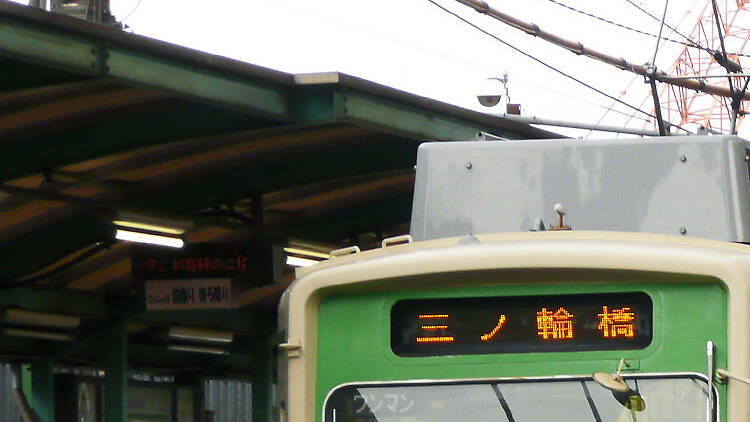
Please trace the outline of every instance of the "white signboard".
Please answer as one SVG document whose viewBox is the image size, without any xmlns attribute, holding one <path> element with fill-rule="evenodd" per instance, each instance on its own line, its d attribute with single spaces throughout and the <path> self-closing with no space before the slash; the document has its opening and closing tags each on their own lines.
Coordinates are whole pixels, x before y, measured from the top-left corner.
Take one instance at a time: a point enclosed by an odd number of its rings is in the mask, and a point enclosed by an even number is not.
<svg viewBox="0 0 750 422">
<path fill-rule="evenodd" d="M 146 310 L 178 310 L 201 309 L 220 309 L 237 307 L 233 301 L 230 279 L 188 279 L 184 280 L 170 280 L 146 281 L 145 292 Z"/>
</svg>

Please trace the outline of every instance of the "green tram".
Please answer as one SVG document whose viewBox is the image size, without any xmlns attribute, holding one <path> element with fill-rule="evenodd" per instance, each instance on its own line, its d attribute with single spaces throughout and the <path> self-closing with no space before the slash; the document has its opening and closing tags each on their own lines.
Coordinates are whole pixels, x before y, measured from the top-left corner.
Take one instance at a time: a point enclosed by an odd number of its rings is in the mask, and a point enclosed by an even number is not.
<svg viewBox="0 0 750 422">
<path fill-rule="evenodd" d="M 750 210 L 750 144 L 736 137 L 674 137 L 627 141 L 576 141 L 463 142 L 423 144 L 418 156 L 411 235 L 384 240 L 382 249 L 361 252 L 355 247 L 332 252 L 331 259 L 298 271 L 298 277 L 282 298 L 279 318 L 287 340 L 281 345 L 278 396 L 282 421 L 371 422 L 690 421 L 745 421 L 750 419 L 750 309 Z"/>
</svg>

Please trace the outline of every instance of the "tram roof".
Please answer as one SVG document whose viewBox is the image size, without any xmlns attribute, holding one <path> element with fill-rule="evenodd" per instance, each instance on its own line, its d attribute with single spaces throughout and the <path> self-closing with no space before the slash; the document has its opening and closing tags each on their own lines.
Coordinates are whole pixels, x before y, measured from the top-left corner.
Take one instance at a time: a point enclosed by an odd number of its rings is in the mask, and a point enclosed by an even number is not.
<svg viewBox="0 0 750 422">
<path fill-rule="evenodd" d="M 289 74 L 186 48 L 34 8 L 0 1 L 0 264 L 0 306 L 79 315 L 84 321 L 77 341 L 58 358 L 94 359 L 100 346 L 92 336 L 114 318 L 127 314 L 132 337 L 148 337 L 153 331 L 174 324 L 233 330 L 246 344 L 273 324 L 276 300 L 292 276 L 288 270 L 280 282 L 247 290 L 238 297 L 240 308 L 223 311 L 143 312 L 141 295 L 133 294 L 129 244 L 117 242 L 89 257 L 81 257 L 97 243 L 110 240 L 112 217 L 123 211 L 192 222 L 188 243 L 247 241 L 251 232 L 241 218 L 226 217 L 230 210 L 253 221 L 251 198 L 262 198 L 264 231 L 278 238 L 335 248 L 357 241 L 366 245 L 381 237 L 408 232 L 417 145 L 424 140 L 471 139 L 479 130 L 510 138 L 551 138 L 560 136 L 526 125 L 432 100 L 341 73 Z M 195 363 L 196 358 L 169 355 L 145 341 L 131 348 L 131 362 L 151 366 Z M 37 356 L 39 340 L 1 339 L 0 356 Z"/>
</svg>

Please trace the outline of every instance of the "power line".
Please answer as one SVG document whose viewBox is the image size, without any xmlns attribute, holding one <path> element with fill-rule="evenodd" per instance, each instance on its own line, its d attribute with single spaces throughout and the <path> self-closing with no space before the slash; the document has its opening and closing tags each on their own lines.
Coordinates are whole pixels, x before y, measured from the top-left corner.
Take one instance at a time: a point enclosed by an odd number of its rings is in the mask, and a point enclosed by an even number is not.
<svg viewBox="0 0 750 422">
<path fill-rule="evenodd" d="M 487 31 L 452 11 L 447 9 L 433 0 L 426 0 L 445 12 L 453 16 L 472 27 L 496 40 L 517 52 L 557 73 L 578 83 L 600 94 L 629 108 L 653 118 L 656 117 L 615 97 L 604 92 L 579 79 L 576 78 L 535 57 L 530 54 L 523 51 L 493 34 Z"/>
<path fill-rule="evenodd" d="M 654 38 L 658 38 L 658 36 L 654 34 L 641 30 L 622 24 L 598 16 L 588 12 L 583 11 L 571 6 L 562 3 L 556 0 L 547 0 L 560 6 L 575 12 L 592 18 L 618 27 L 636 33 Z M 697 45 L 693 42 L 688 43 L 665 37 L 661 37 L 661 39 L 683 46 L 687 46 L 697 48 L 702 48 L 701 46 Z"/>
<path fill-rule="evenodd" d="M 137 11 L 141 4 L 141 1 L 143 0 L 138 0 L 134 8 L 122 19 L 119 21 L 123 22 L 129 18 Z"/>
<path fill-rule="evenodd" d="M 675 33 L 679 35 L 685 39 L 689 45 L 702 49 L 706 51 L 710 52 L 711 50 L 707 48 L 700 45 L 693 40 L 689 37 L 683 34 L 674 27 L 670 25 L 665 22 L 665 26 L 666 26 Z M 662 19 L 654 15 L 650 12 L 634 2 L 633 0 L 625 0 L 630 4 L 645 14 L 658 22 L 662 22 Z"/>
<path fill-rule="evenodd" d="M 492 7 L 482 0 L 455 0 L 473 9 L 478 13 L 487 15 L 507 25 L 556 45 L 578 55 L 583 55 L 590 58 L 645 77 L 652 86 L 652 92 L 656 92 L 653 88 L 655 81 L 665 82 L 669 84 L 718 96 L 735 98 L 735 93 L 724 87 L 716 85 L 708 84 L 703 81 L 688 79 L 670 79 L 670 75 L 662 71 L 656 71 L 652 66 L 638 65 L 628 61 L 621 57 L 617 57 L 585 47 L 582 43 L 566 39 L 542 29 L 538 25 L 521 20 Z M 743 94 L 743 99 L 750 99 L 750 92 Z M 635 107 L 628 105 L 628 107 L 638 109 Z"/>
<path fill-rule="evenodd" d="M 548 0 L 551 2 L 575 12 L 595 19 L 621 28 L 630 31 L 635 32 L 639 34 L 661 39 L 683 46 L 691 47 L 695 47 L 694 44 L 685 43 L 681 41 L 675 40 L 668 37 L 662 37 L 606 19 L 588 12 L 583 11 L 556 0 Z M 635 116 L 636 112 L 630 114 L 612 108 L 618 103 L 613 101 L 608 107 L 602 106 L 606 110 L 601 116 L 597 122 L 599 125 L 609 112 L 613 112 L 624 115 L 629 117 L 625 124 L 627 125 L 631 119 L 636 118 L 649 122 L 651 120 Z M 628 90 L 638 77 L 637 74 L 627 85 L 626 90 Z M 593 132 L 591 129 L 586 136 L 587 139 Z M 645 99 L 638 107 L 642 107 L 645 102 Z M 674 31 L 677 31 L 669 25 L 668 27 Z M 694 3 L 691 8 L 695 6 Z"/>
<path fill-rule="evenodd" d="M 713 55 L 714 50 L 703 46 L 699 44 L 693 40 L 689 37 L 683 34 L 676 29 L 665 22 L 665 26 L 666 26 L 679 35 L 687 40 L 686 45 L 701 49 Z M 626 0 L 627 2 L 635 7 L 653 19 L 657 20 L 659 23 L 662 20 L 637 4 L 632 0 Z M 728 53 L 726 54 L 738 56 L 750 57 L 750 55 L 737 52 L 739 53 Z M 704 37 L 708 39 L 708 37 L 704 29 Z M 721 20 L 721 16 L 718 16 L 719 20 Z"/>
<path fill-rule="evenodd" d="M 513 76 L 513 80 L 517 80 L 534 87 L 542 89 L 548 92 L 565 98 L 583 103 L 599 108 L 629 117 L 632 117 L 646 122 L 650 122 L 650 120 L 646 118 L 638 116 L 634 116 L 632 114 L 612 108 L 617 103 L 613 103 L 609 106 L 575 96 L 552 88 L 534 83 L 517 76 Z M 597 124 L 601 123 L 601 118 L 597 123 Z M 636 74 L 635 79 L 639 78 Z"/>
</svg>

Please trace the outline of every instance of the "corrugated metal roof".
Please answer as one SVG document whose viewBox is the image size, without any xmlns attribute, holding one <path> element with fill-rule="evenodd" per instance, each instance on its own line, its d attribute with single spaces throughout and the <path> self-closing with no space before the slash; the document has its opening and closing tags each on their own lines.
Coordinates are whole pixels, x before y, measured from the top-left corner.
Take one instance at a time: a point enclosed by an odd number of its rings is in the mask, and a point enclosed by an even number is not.
<svg viewBox="0 0 750 422">
<path fill-rule="evenodd" d="M 132 275 L 130 243 L 112 243 L 112 216 L 124 210 L 194 222 L 194 228 L 186 235 L 188 243 L 252 241 L 254 228 L 280 243 L 292 240 L 336 248 L 358 242 L 365 250 L 385 237 L 408 232 L 416 150 L 424 140 L 471 139 L 479 130 L 508 138 L 549 138 L 557 135 L 498 117 L 467 110 L 340 73 L 293 75 L 217 56 L 0 0 L 0 184 L 0 307 L 15 307 L 80 316 L 83 323 L 72 333 L 79 341 L 54 357 L 61 363 L 101 365 L 104 333 L 110 321 L 128 317 L 132 365 L 169 370 L 186 365 L 206 366 L 205 360 L 184 353 L 170 352 L 152 336 L 170 325 L 188 324 L 200 328 L 231 330 L 242 340 L 234 343 L 233 357 L 253 355 L 248 338 L 273 332 L 275 303 L 292 276 L 289 266 L 281 280 L 259 280 L 260 286 L 242 288 L 237 297 L 238 309 L 203 313 L 145 312 L 139 282 Z M 19 360 L 44 359 L 58 349 L 41 340 L 0 337 L 0 357 Z M 218 360 L 216 373 L 248 370 L 247 360 Z"/>
</svg>

